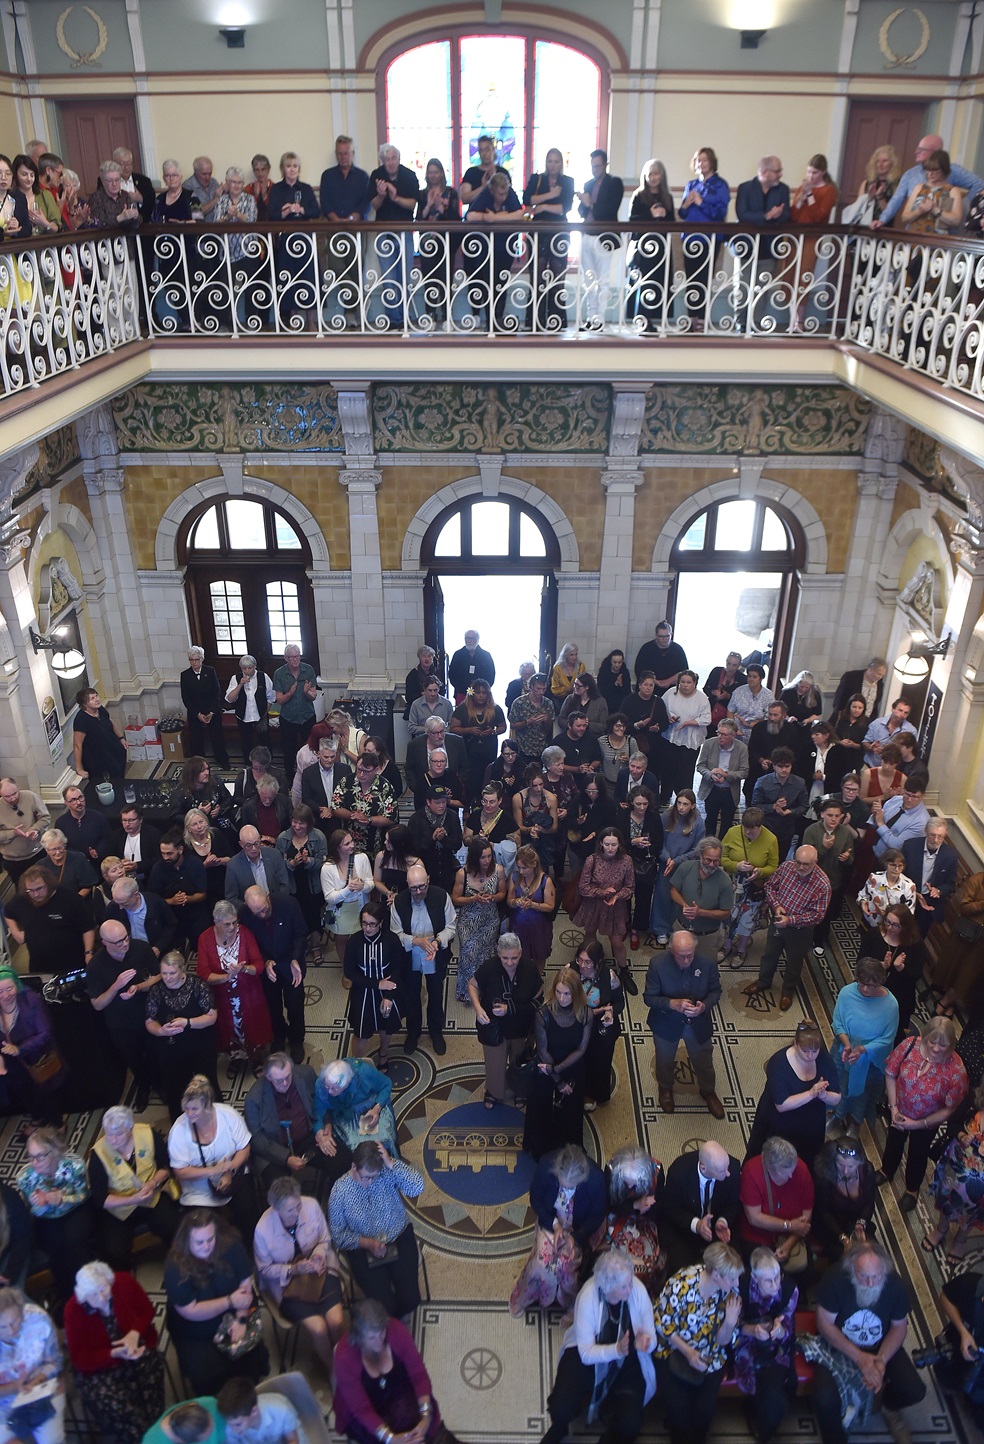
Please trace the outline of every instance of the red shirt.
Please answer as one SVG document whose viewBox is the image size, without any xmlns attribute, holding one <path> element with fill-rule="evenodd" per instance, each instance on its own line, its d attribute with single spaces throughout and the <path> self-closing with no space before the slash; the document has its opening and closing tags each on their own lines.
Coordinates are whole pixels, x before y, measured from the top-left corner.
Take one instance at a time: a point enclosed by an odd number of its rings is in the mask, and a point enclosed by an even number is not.
<svg viewBox="0 0 984 1444">
<path fill-rule="evenodd" d="M 943 1063 L 932 1063 L 927 1067 L 917 1040 L 905 1039 L 891 1053 L 886 1064 L 886 1075 L 896 1080 L 896 1105 L 905 1117 L 918 1120 L 927 1117 L 943 1107 L 953 1111 L 969 1093 L 969 1084 L 964 1065 L 959 1056 L 954 1053 Z"/>
<path fill-rule="evenodd" d="M 814 1185 L 806 1164 L 799 1158 L 792 1176 L 784 1185 L 778 1185 L 770 1179 L 767 1190 L 762 1159 L 760 1155 L 748 1159 L 742 1167 L 739 1198 L 743 1206 L 759 1207 L 764 1214 L 785 1219 L 795 1219 L 814 1207 Z M 756 1245 L 774 1246 L 778 1236 L 775 1232 L 753 1227 L 748 1220 L 747 1213 L 743 1212 L 740 1222 L 740 1233 L 743 1240 Z M 769 1188 L 772 1202 L 770 1207 Z"/>
</svg>

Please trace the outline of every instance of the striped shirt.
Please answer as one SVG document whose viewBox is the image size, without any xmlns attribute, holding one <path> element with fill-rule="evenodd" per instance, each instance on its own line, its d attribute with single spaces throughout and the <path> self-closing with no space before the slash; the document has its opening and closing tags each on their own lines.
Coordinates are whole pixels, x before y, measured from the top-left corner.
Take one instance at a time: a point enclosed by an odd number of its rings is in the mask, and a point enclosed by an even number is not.
<svg viewBox="0 0 984 1444">
<path fill-rule="evenodd" d="M 821 921 L 830 902 L 831 894 L 830 882 L 818 865 L 807 877 L 800 877 L 792 860 L 781 864 L 765 886 L 766 898 L 770 905 L 786 915 L 789 925 L 797 927 L 812 927 Z"/>
</svg>

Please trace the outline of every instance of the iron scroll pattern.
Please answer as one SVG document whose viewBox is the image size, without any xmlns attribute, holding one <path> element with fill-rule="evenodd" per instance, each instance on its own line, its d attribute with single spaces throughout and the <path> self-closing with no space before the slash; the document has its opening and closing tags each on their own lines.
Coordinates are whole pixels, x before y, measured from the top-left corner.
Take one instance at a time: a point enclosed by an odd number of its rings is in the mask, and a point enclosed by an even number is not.
<svg viewBox="0 0 984 1444">
<path fill-rule="evenodd" d="M 259 383 L 217 387 L 204 384 L 142 383 L 112 401 L 120 451 L 203 451 L 224 453 L 259 450 L 279 452 L 342 452 L 344 447 L 335 391 L 332 387 L 300 384 Z"/>
<path fill-rule="evenodd" d="M 577 385 L 518 383 L 510 385 L 430 384 L 428 385 L 377 385 L 372 390 L 374 446 L 378 452 L 551 453 L 603 454 L 607 447 L 611 416 L 611 388 L 605 385 Z"/>
<path fill-rule="evenodd" d="M 727 455 L 863 455 L 871 404 L 866 399 L 842 386 L 683 385 L 654 386 L 647 399 L 640 440 L 640 454 L 677 453 Z"/>
</svg>

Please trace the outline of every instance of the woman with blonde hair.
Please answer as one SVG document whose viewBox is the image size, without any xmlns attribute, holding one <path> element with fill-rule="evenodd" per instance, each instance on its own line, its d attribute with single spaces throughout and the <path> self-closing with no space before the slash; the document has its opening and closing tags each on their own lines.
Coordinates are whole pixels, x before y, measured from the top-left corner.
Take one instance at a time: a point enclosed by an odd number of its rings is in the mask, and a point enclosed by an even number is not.
<svg viewBox="0 0 984 1444">
<path fill-rule="evenodd" d="M 892 1180 L 908 1144 L 901 1209 L 909 1213 L 917 1207 L 918 1192 L 926 1172 L 932 1142 L 939 1126 L 951 1117 L 969 1095 L 969 1081 L 962 1061 L 955 1051 L 956 1036 L 953 1023 L 946 1018 L 934 1017 L 923 1028 L 920 1036 L 903 1040 L 888 1057 L 885 1070 L 890 1122 L 880 1168 L 876 1175 L 876 1183 L 882 1187 Z"/>
<path fill-rule="evenodd" d="M 568 642 L 562 647 L 555 664 L 551 672 L 549 690 L 550 699 L 558 713 L 563 703 L 573 692 L 574 680 L 585 671 L 585 666 L 579 659 L 578 643 Z"/>
<path fill-rule="evenodd" d="M 520 938 L 524 956 L 534 963 L 542 974 L 553 944 L 553 916 L 556 895 L 553 881 L 544 870 L 535 846 L 527 845 L 519 848 L 516 855 L 516 872 L 509 880 L 507 892 L 507 904 L 509 911 L 509 926 Z"/>
<path fill-rule="evenodd" d="M 585 1057 L 592 1033 L 594 1018 L 586 998 L 580 976 L 574 968 L 564 966 L 556 972 L 546 988 L 543 1003 L 537 1012 L 534 1026 L 537 1060 L 530 1082 L 522 1149 L 537 1160 L 550 1149 L 567 1143 L 581 1145 L 583 1133 Z"/>
<path fill-rule="evenodd" d="M 879 219 L 895 192 L 902 174 L 902 166 L 895 148 L 890 145 L 881 145 L 873 151 L 867 163 L 864 176 L 856 201 L 842 212 L 842 223 L 866 226 Z"/>
</svg>

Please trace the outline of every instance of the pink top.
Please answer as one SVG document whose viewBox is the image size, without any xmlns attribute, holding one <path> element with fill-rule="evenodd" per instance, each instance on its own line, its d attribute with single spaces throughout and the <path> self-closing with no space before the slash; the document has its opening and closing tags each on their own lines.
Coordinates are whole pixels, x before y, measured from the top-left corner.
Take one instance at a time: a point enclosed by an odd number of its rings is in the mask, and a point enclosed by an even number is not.
<svg viewBox="0 0 984 1444">
<path fill-rule="evenodd" d="M 886 1065 L 886 1076 L 896 1079 L 896 1106 L 905 1117 L 916 1120 L 924 1118 L 944 1107 L 951 1111 L 959 1105 L 969 1092 L 969 1083 L 962 1059 L 955 1053 L 943 1063 L 927 1063 L 921 1053 L 918 1040 L 905 1039 L 891 1052 Z"/>
</svg>

